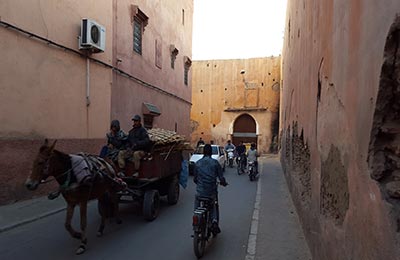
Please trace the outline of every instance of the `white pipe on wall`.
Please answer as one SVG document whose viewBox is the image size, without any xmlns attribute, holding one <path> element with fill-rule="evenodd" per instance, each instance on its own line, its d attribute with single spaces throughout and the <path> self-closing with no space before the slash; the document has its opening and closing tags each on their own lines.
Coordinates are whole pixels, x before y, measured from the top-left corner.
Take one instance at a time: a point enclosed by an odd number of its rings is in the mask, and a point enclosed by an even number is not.
<svg viewBox="0 0 400 260">
<path fill-rule="evenodd" d="M 86 58 L 87 62 L 86 71 L 86 105 L 87 107 L 90 106 L 90 59 L 88 58 Z"/>
</svg>

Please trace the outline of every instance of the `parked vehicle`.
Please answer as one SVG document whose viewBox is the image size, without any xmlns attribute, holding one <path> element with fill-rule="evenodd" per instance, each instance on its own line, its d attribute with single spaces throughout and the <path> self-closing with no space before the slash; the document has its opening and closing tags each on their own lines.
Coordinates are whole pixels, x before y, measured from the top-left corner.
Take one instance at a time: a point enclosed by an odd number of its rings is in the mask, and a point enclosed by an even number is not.
<svg viewBox="0 0 400 260">
<path fill-rule="evenodd" d="M 223 147 L 218 145 L 211 145 L 212 149 L 212 158 L 218 160 L 223 170 L 224 172 L 225 170 L 226 161 Z M 204 145 L 200 145 L 194 152 L 189 161 L 189 175 L 193 175 L 194 166 L 197 161 L 203 157 L 203 151 Z"/>
<path fill-rule="evenodd" d="M 227 150 L 227 156 L 229 168 L 230 167 L 232 168 L 233 167 L 234 157 L 234 149 L 231 149 L 231 148 Z"/>
<path fill-rule="evenodd" d="M 212 227 L 211 210 L 214 205 L 213 203 L 217 204 L 218 209 L 218 201 L 203 197 L 198 198 L 199 202 L 199 206 L 194 211 L 193 218 L 193 222 L 192 222 L 194 234 L 193 235 L 193 240 L 194 252 L 197 258 L 201 258 L 205 252 L 205 248 L 211 236 L 216 237 L 217 233 L 213 232 Z"/>
<path fill-rule="evenodd" d="M 248 164 L 248 173 L 250 181 L 254 181 L 256 177 L 257 171 L 256 166 L 254 161 L 249 161 Z"/>
</svg>

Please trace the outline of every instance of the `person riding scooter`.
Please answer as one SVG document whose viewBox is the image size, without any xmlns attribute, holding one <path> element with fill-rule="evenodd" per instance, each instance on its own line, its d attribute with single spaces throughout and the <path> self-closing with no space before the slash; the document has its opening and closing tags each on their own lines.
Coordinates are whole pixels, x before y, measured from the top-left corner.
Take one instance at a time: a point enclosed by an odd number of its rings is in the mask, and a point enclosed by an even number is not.
<svg viewBox="0 0 400 260">
<path fill-rule="evenodd" d="M 251 143 L 251 146 L 248 152 L 247 153 L 247 158 L 248 162 L 254 162 L 254 166 L 256 170 L 256 175 L 258 172 L 258 164 L 257 159 L 259 156 L 258 151 L 257 153 L 256 145 L 255 143 Z"/>
<path fill-rule="evenodd" d="M 217 180 L 218 178 L 220 183 L 223 187 L 228 185 L 223 175 L 222 168 L 219 163 L 216 159 L 211 158 L 212 152 L 212 148 L 210 144 L 206 144 L 203 149 L 204 156 L 196 162 L 194 170 L 194 176 L 193 180 L 197 186 L 196 187 L 196 191 L 194 207 L 196 209 L 199 205 L 198 197 L 205 197 L 214 200 L 218 201 L 218 187 Z M 214 205 L 211 214 L 213 223 L 212 226 L 213 232 L 220 233 L 221 231 L 218 224 L 219 222 L 219 213 L 218 204 L 213 203 Z"/>
<path fill-rule="evenodd" d="M 235 147 L 231 142 L 231 140 L 228 140 L 227 143 L 224 148 L 226 155 L 226 159 L 230 167 L 233 167 L 233 163 L 234 157 Z"/>
</svg>

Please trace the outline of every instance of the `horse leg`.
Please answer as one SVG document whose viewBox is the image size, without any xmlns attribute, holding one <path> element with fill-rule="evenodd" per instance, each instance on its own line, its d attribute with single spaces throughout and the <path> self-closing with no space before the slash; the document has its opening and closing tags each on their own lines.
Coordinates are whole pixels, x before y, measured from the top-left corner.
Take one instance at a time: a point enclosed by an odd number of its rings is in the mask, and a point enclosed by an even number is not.
<svg viewBox="0 0 400 260">
<path fill-rule="evenodd" d="M 113 209 L 113 215 L 115 216 L 116 222 L 117 224 L 121 224 L 122 222 L 122 221 L 119 215 L 119 200 L 118 196 L 115 192 L 113 193 L 112 194 L 112 198 L 111 198 Z"/>
<path fill-rule="evenodd" d="M 101 222 L 97 233 L 97 237 L 99 237 L 103 235 L 103 231 L 105 226 L 106 216 L 106 210 L 104 198 L 99 198 L 98 200 L 99 210 L 101 217 Z"/>
<path fill-rule="evenodd" d="M 77 255 L 84 253 L 86 249 L 87 241 L 86 233 L 87 219 L 87 201 L 84 201 L 80 203 L 80 219 L 81 235 L 82 233 L 81 239 L 81 243 L 76 252 Z"/>
<path fill-rule="evenodd" d="M 67 204 L 67 209 L 65 225 L 66 230 L 68 231 L 73 238 L 81 239 L 81 233 L 77 232 L 72 228 L 71 223 L 72 218 L 74 213 L 75 205 L 76 204 L 68 203 Z"/>
</svg>

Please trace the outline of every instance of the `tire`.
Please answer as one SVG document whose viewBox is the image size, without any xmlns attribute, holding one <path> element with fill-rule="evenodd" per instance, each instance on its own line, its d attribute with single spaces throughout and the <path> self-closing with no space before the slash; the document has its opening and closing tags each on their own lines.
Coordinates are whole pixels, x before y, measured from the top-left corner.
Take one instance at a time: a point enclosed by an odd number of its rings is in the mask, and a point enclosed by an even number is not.
<svg viewBox="0 0 400 260">
<path fill-rule="evenodd" d="M 143 204 L 143 214 L 144 218 L 148 221 L 152 221 L 158 216 L 160 204 L 160 198 L 159 194 L 157 190 L 147 190 L 144 195 Z"/>
<path fill-rule="evenodd" d="M 250 180 L 250 181 L 254 181 L 255 180 L 255 176 L 253 168 L 250 172 L 249 176 Z"/>
<path fill-rule="evenodd" d="M 193 239 L 194 252 L 196 256 L 198 259 L 202 257 L 204 255 L 206 242 L 204 236 L 204 234 L 196 233 L 195 232 Z"/>
<path fill-rule="evenodd" d="M 169 205 L 174 205 L 178 203 L 180 191 L 179 182 L 177 176 L 174 176 L 170 183 L 169 184 L 167 196 L 167 200 Z"/>
</svg>

